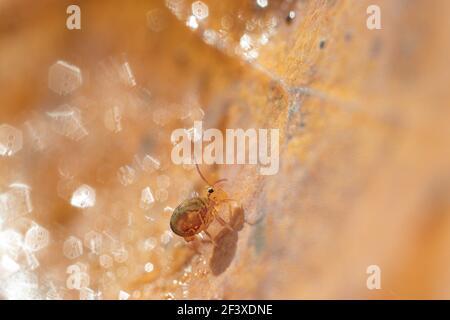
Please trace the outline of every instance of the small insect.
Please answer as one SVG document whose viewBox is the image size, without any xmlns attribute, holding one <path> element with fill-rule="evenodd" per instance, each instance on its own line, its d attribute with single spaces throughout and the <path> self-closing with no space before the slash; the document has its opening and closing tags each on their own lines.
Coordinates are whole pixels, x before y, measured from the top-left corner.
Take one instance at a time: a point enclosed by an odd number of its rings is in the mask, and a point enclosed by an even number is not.
<svg viewBox="0 0 450 320">
<path fill-rule="evenodd" d="M 213 244 L 216 245 L 212 236 L 208 233 L 207 229 L 215 218 L 220 224 L 229 229 L 233 230 L 229 224 L 224 219 L 219 216 L 218 211 L 218 206 L 224 203 L 229 203 L 228 207 L 231 217 L 231 206 L 229 202 L 236 200 L 229 199 L 227 193 L 216 185 L 228 180 L 226 179 L 221 179 L 212 184 L 210 184 L 202 174 L 196 162 L 196 168 L 202 180 L 206 182 L 208 186 L 206 187 L 203 195 L 182 201 L 180 205 L 176 207 L 171 217 L 170 226 L 174 233 L 182 237 L 188 242 L 194 240 L 196 235 L 203 231 L 210 239 Z"/>
</svg>

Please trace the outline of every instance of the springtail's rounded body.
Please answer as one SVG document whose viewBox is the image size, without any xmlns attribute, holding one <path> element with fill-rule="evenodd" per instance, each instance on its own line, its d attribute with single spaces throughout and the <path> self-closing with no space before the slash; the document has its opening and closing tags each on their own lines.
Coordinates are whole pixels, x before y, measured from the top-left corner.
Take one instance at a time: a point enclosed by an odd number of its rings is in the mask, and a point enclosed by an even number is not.
<svg viewBox="0 0 450 320">
<path fill-rule="evenodd" d="M 211 223 L 215 219 L 222 225 L 232 230 L 228 223 L 218 215 L 218 206 L 223 203 L 230 201 L 226 192 L 215 186 L 218 184 L 226 180 L 224 179 L 220 180 L 211 185 L 201 173 L 196 163 L 197 170 L 200 176 L 208 185 L 203 196 L 187 199 L 181 202 L 175 209 L 170 220 L 170 229 L 177 235 L 183 237 L 186 241 L 190 241 L 194 240 L 196 235 L 203 232 L 209 237 L 214 244 L 216 244 L 207 230 Z M 229 206 L 230 215 L 231 213 L 231 207 Z"/>
<path fill-rule="evenodd" d="M 174 233 L 182 237 L 191 237 L 207 229 L 214 217 L 210 209 L 209 200 L 206 198 L 196 197 L 195 198 L 183 200 L 173 213 L 170 222 L 170 227 Z"/>
</svg>

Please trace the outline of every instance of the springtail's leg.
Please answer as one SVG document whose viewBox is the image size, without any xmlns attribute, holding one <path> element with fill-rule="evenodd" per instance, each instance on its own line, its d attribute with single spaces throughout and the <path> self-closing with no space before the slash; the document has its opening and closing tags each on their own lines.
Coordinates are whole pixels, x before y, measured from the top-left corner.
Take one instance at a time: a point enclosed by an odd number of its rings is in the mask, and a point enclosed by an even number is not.
<svg viewBox="0 0 450 320">
<path fill-rule="evenodd" d="M 206 234 L 214 246 L 217 247 L 217 244 L 212 236 L 208 231 L 204 230 L 203 232 Z"/>
</svg>

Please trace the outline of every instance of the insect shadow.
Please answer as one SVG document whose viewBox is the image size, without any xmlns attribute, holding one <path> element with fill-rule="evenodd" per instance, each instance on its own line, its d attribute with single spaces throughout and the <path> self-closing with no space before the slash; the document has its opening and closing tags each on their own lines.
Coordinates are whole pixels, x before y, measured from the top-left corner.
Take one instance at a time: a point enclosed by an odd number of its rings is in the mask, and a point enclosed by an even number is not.
<svg viewBox="0 0 450 320">
<path fill-rule="evenodd" d="M 236 207 L 233 212 L 230 222 L 231 230 L 227 228 L 223 228 L 214 238 L 215 244 L 209 265 L 212 273 L 217 276 L 223 273 L 229 267 L 233 260 L 235 256 L 237 247 L 238 237 L 238 232 L 243 229 L 245 221 L 244 209 L 241 207 Z"/>
</svg>

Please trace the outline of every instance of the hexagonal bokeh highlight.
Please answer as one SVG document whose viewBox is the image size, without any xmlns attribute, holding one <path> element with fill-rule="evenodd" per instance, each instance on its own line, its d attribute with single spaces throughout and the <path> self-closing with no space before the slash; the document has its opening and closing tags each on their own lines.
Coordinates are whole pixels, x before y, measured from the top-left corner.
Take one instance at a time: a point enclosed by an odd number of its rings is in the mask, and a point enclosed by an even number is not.
<svg viewBox="0 0 450 320">
<path fill-rule="evenodd" d="M 11 229 L 9 229 L 0 232 L 0 251 L 1 251 L 5 254 L 7 254 L 13 258 L 17 258 L 23 246 L 23 236 L 19 233 L 18 232 Z"/>
<path fill-rule="evenodd" d="M 75 259 L 82 255 L 83 253 L 83 248 L 82 241 L 74 236 L 71 236 L 67 239 L 66 239 L 63 245 L 63 253 L 66 258 L 71 259 Z"/>
<path fill-rule="evenodd" d="M 89 186 L 84 184 L 85 185 L 82 185 L 72 194 L 71 201 L 70 200 L 72 206 L 84 209 L 85 208 L 92 207 L 95 205 L 96 199 L 96 194 L 95 189 Z"/>
<path fill-rule="evenodd" d="M 22 149 L 23 145 L 23 138 L 22 131 L 10 125 L 6 124 L 2 124 L 0 127 L 0 156 L 11 156 L 15 154 Z"/>
<path fill-rule="evenodd" d="M 87 248 L 91 250 L 92 253 L 99 254 L 102 248 L 103 239 L 102 234 L 99 233 L 95 231 L 90 231 L 84 235 L 84 244 Z"/>
<path fill-rule="evenodd" d="M 55 63 L 49 68 L 48 83 L 49 88 L 56 93 L 62 95 L 66 95 L 71 93 L 82 85 L 82 74 L 80 68 L 79 68 L 64 61 L 60 60 Z"/>
<path fill-rule="evenodd" d="M 49 243 L 49 232 L 44 228 L 38 225 L 33 225 L 27 232 L 25 236 L 25 246 L 28 250 L 33 252 L 38 251 L 46 247 Z"/>
<path fill-rule="evenodd" d="M 3 214 L 1 219 L 9 220 L 13 220 L 32 212 L 33 208 L 31 200 L 31 189 L 28 185 L 21 183 L 12 183 L 6 192 L 0 194 L 0 210 Z"/>
<path fill-rule="evenodd" d="M 104 254 L 99 257 L 99 262 L 102 267 L 106 269 L 112 267 L 113 263 L 113 259 L 110 255 Z"/>
<path fill-rule="evenodd" d="M 162 9 L 159 8 L 148 11 L 146 15 L 147 21 L 147 25 L 149 29 L 155 32 L 160 32 L 164 30 L 167 26 L 167 16 L 166 18 L 165 13 Z"/>
<path fill-rule="evenodd" d="M 50 124 L 53 131 L 74 141 L 78 141 L 88 135 L 87 129 L 85 127 L 83 123 L 80 110 L 67 104 L 64 104 L 51 111 L 45 113 L 51 120 Z"/>
<path fill-rule="evenodd" d="M 196 1 L 192 3 L 192 7 L 191 5 L 193 15 L 199 20 L 202 20 L 208 17 L 209 13 L 209 11 L 208 7 L 204 2 L 200 1 Z"/>
</svg>

